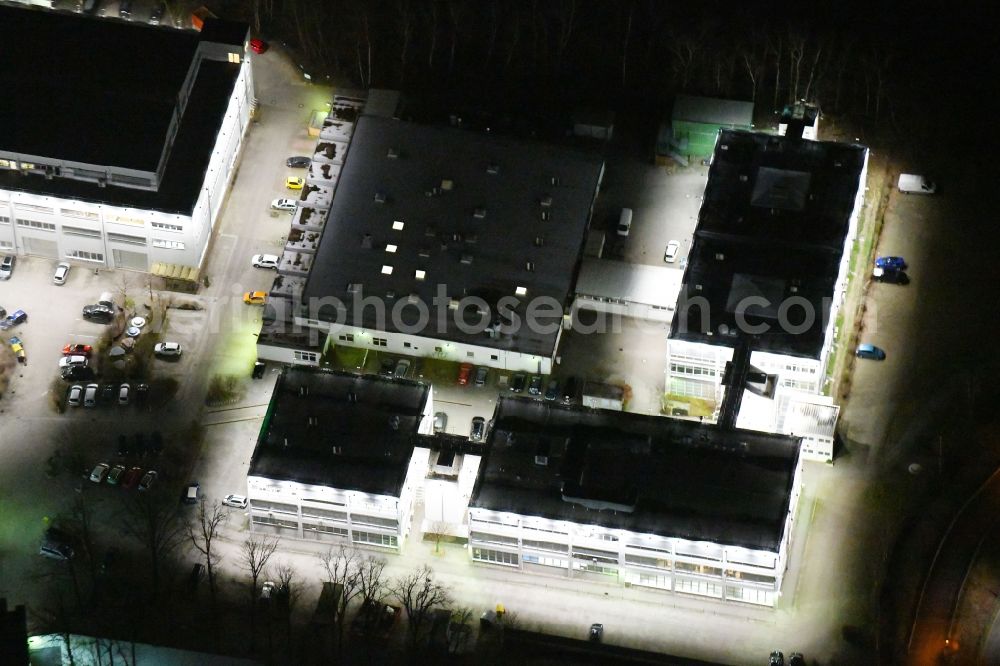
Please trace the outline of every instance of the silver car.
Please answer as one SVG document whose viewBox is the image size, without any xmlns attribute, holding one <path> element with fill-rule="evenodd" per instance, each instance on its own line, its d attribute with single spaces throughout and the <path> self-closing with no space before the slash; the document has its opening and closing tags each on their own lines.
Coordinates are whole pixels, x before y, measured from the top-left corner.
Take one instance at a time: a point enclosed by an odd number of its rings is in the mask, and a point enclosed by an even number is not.
<svg viewBox="0 0 1000 666">
<path fill-rule="evenodd" d="M 57 266 L 53 276 L 53 282 L 58 285 L 62 285 L 66 283 L 71 266 L 67 263 L 61 261 Z"/>
</svg>

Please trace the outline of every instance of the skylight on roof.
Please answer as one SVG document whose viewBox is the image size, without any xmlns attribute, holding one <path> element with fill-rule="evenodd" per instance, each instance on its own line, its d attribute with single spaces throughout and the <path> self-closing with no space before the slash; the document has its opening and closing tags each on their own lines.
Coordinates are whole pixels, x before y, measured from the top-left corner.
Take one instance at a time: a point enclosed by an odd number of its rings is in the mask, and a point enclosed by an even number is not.
<svg viewBox="0 0 1000 666">
<path fill-rule="evenodd" d="M 393 271 L 393 267 L 390 265 L 383 265 L 381 271 L 381 273 L 387 275 L 391 275 Z"/>
<path fill-rule="evenodd" d="M 426 272 L 425 271 L 420 269 L 416 269 L 415 272 L 415 277 L 417 280 L 421 280 L 425 279 Z"/>
<path fill-rule="evenodd" d="M 403 230 L 405 225 L 403 221 L 395 220 L 397 221 L 394 221 L 392 226 L 393 230 Z"/>
<path fill-rule="evenodd" d="M 515 294 L 518 296 L 522 296 L 526 295 L 527 291 L 526 287 L 521 286 L 517 286 L 515 290 Z"/>
<path fill-rule="evenodd" d="M 397 249 L 397 245 L 393 244 L 387 244 L 384 250 L 388 253 L 395 253 Z"/>
</svg>

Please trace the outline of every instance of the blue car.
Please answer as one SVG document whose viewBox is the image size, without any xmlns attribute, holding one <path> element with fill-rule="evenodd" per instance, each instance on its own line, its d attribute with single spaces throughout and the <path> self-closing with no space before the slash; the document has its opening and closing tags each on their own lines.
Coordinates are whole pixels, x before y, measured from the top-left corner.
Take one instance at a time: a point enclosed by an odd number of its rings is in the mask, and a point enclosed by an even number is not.
<svg viewBox="0 0 1000 666">
<path fill-rule="evenodd" d="M 27 315 L 24 310 L 18 309 L 9 315 L 0 322 L 0 328 L 5 330 L 13 326 L 23 323 L 27 321 Z"/>
<path fill-rule="evenodd" d="M 878 268 L 893 270 L 905 270 L 907 267 L 904 257 L 892 256 L 887 256 L 883 257 L 878 257 L 875 262 L 875 266 Z"/>
<path fill-rule="evenodd" d="M 886 352 L 880 348 L 870 344 L 860 344 L 856 350 L 856 357 L 866 359 L 880 361 L 886 359 Z"/>
</svg>

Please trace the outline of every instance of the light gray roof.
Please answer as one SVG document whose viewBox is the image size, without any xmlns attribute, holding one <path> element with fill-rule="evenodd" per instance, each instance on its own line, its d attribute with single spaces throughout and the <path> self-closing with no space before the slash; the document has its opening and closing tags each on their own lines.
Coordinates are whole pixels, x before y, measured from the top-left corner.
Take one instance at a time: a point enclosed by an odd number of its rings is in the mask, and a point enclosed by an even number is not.
<svg viewBox="0 0 1000 666">
<path fill-rule="evenodd" d="M 675 101 L 672 116 L 673 120 L 680 120 L 740 128 L 750 128 L 753 118 L 753 103 L 749 102 L 687 95 L 678 95 Z"/>
<path fill-rule="evenodd" d="M 575 294 L 598 298 L 615 299 L 633 303 L 673 308 L 676 302 L 684 272 L 674 268 L 629 263 L 612 260 L 585 258 L 582 263 L 575 290 Z"/>
</svg>

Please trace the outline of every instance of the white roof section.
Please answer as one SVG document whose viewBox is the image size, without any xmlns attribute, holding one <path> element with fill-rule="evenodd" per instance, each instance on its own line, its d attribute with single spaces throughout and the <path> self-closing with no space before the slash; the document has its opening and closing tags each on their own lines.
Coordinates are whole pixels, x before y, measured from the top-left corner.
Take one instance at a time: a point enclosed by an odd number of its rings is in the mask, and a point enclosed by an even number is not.
<svg viewBox="0 0 1000 666">
<path fill-rule="evenodd" d="M 611 260 L 584 258 L 581 267 L 575 290 L 576 295 L 663 307 L 673 310 L 680 290 L 683 273 L 679 268 L 629 263 Z"/>
</svg>

